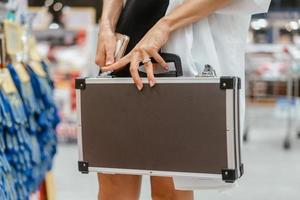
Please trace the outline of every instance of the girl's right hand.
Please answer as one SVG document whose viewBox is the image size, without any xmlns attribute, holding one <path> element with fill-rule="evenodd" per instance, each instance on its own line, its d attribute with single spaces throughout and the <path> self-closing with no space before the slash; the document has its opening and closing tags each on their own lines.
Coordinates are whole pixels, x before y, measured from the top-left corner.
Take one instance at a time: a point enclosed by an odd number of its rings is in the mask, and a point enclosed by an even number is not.
<svg viewBox="0 0 300 200">
<path fill-rule="evenodd" d="M 116 41 L 116 36 L 114 31 L 108 26 L 102 25 L 100 28 L 98 40 L 98 43 L 96 57 L 96 63 L 99 67 L 108 66 L 114 63 L 115 62 L 114 53 L 115 55 Z"/>
</svg>

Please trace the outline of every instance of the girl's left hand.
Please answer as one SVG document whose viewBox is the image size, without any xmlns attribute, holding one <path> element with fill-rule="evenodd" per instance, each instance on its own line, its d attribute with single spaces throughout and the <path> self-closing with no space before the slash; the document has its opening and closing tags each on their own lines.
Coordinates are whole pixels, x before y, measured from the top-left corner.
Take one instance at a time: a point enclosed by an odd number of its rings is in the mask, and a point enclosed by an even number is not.
<svg viewBox="0 0 300 200">
<path fill-rule="evenodd" d="M 111 65 L 100 68 L 103 72 L 109 71 L 113 71 L 118 70 L 123 68 L 130 63 L 130 72 L 135 84 L 139 90 L 143 90 L 143 84 L 138 72 L 138 69 L 141 61 L 144 65 L 146 70 L 148 80 L 151 87 L 155 85 L 154 71 L 153 66 L 151 59 L 152 58 L 163 67 L 166 69 L 168 69 L 167 63 L 164 60 L 158 53 L 162 46 L 165 45 L 168 40 L 170 32 L 167 24 L 160 20 L 157 24 L 152 27 L 149 31 L 135 47 L 131 52 L 115 63 Z"/>
</svg>

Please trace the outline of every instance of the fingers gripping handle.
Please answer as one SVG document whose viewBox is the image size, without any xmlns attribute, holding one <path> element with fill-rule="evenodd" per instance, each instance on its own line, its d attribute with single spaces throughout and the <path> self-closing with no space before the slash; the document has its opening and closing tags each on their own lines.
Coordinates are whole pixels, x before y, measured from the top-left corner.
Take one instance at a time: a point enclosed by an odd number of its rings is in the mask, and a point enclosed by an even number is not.
<svg viewBox="0 0 300 200">
<path fill-rule="evenodd" d="M 166 63 L 174 63 L 176 72 L 169 72 L 159 75 L 162 77 L 167 76 L 165 77 L 172 76 L 172 74 L 175 74 L 176 78 L 177 77 L 183 76 L 183 72 L 181 60 L 179 56 L 175 54 L 167 53 L 160 53 L 161 57 L 165 60 Z M 102 73 L 100 69 L 99 74 L 100 77 L 105 77 L 111 74 L 111 72 Z M 158 63 L 152 58 L 151 61 L 154 63 Z"/>
<path fill-rule="evenodd" d="M 160 53 L 161 57 L 166 61 L 164 62 L 171 63 L 169 62 L 174 63 L 176 71 L 175 73 L 177 78 L 178 77 L 183 76 L 183 72 L 181 60 L 179 56 L 175 54 L 167 53 Z M 153 59 L 152 59 L 153 63 L 158 63 Z M 170 73 L 169 71 L 168 73 Z M 163 74 L 162 75 L 163 77 Z"/>
<path fill-rule="evenodd" d="M 183 72 L 181 60 L 179 56 L 175 54 L 167 53 L 161 53 L 162 58 L 168 63 L 169 62 L 173 62 L 175 65 L 176 73 L 176 77 L 183 76 Z"/>
</svg>

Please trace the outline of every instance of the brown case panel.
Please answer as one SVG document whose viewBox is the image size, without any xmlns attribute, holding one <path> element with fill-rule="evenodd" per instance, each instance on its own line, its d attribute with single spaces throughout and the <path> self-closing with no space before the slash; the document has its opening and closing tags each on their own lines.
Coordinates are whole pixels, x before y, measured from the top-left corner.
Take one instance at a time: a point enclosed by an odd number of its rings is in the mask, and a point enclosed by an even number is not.
<svg viewBox="0 0 300 200">
<path fill-rule="evenodd" d="M 220 174 L 222 169 L 227 169 L 226 116 L 226 90 L 220 90 L 220 84 L 204 83 L 164 83 L 150 89 L 148 85 L 140 93 L 133 84 L 87 84 L 85 89 L 81 91 L 82 144 L 84 161 L 88 162 L 90 167 L 103 168 L 113 168 L 147 170 L 179 172 L 204 173 Z"/>
</svg>

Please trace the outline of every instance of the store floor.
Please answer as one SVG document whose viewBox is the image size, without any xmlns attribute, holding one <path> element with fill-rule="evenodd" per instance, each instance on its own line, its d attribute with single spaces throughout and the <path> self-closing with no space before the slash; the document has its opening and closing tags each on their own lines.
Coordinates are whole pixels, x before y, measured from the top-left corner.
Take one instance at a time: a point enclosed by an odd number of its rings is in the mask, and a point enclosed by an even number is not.
<svg viewBox="0 0 300 200">
<path fill-rule="evenodd" d="M 196 191 L 195 196 L 195 200 L 298 200 L 300 197 L 300 141 L 293 137 L 293 141 L 291 150 L 285 152 L 282 148 L 282 143 L 285 132 L 286 124 L 284 120 L 274 118 L 272 108 L 264 107 L 251 107 L 248 112 L 250 125 L 250 141 L 244 145 L 243 151 L 243 157 L 245 165 L 245 175 L 240 181 L 238 186 L 233 189 L 225 191 Z M 56 196 L 58 200 L 93 200 L 97 198 L 97 188 L 98 186 L 95 174 L 83 175 L 77 171 L 77 147 L 74 145 L 60 145 L 58 155 L 57 155 L 54 169 Z M 149 178 L 144 178 L 141 197 L 142 200 L 150 200 L 149 183 Z"/>
</svg>

